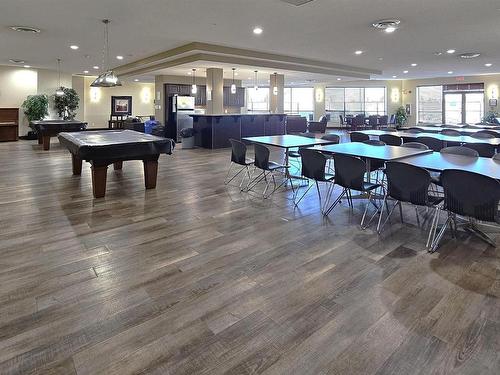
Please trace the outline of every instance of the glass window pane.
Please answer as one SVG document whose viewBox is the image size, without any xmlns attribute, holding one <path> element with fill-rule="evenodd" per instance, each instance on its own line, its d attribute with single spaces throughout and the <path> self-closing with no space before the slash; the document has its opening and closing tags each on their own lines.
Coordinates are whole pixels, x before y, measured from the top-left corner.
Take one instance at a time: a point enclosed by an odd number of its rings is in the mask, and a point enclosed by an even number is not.
<svg viewBox="0 0 500 375">
<path fill-rule="evenodd" d="M 439 124 L 443 122 L 442 117 L 442 86 L 423 86 L 417 88 L 417 106 L 418 116 L 417 121 L 427 123 L 437 123 Z"/>
<path fill-rule="evenodd" d="M 447 124 L 458 124 L 462 122 L 462 94 L 445 94 L 445 120 Z"/>
<path fill-rule="evenodd" d="M 344 111 L 344 88 L 326 88 L 325 93 L 325 107 L 327 111 Z"/>
<path fill-rule="evenodd" d="M 386 89 L 383 87 L 375 87 L 371 88 L 365 88 L 365 109 L 366 115 L 385 115 L 386 111 Z"/>
<path fill-rule="evenodd" d="M 484 93 L 466 93 L 466 123 L 471 124 L 475 124 L 481 122 L 484 116 Z"/>
<path fill-rule="evenodd" d="M 269 111 L 269 88 L 265 87 L 259 87 L 258 91 L 253 88 L 247 88 L 247 94 L 248 98 L 247 103 L 247 107 L 248 111 L 267 112 Z"/>
</svg>

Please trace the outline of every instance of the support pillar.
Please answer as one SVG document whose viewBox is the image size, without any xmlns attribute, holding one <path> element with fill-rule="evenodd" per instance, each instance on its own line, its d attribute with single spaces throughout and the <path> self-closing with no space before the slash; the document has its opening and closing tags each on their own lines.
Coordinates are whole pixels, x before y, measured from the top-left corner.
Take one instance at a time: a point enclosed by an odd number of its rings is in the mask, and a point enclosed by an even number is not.
<svg viewBox="0 0 500 375">
<path fill-rule="evenodd" d="M 270 90 L 269 94 L 270 100 L 269 99 L 270 105 L 270 113 L 284 113 L 284 75 L 280 74 L 271 74 L 270 77 L 270 86 L 269 90 Z M 276 86 L 277 90 L 274 89 Z"/>
<path fill-rule="evenodd" d="M 223 76 L 223 69 L 217 68 L 208 68 L 207 71 L 206 85 L 207 103 L 206 110 L 206 114 L 223 114 L 224 109 L 223 106 L 223 87 L 224 83 Z"/>
</svg>

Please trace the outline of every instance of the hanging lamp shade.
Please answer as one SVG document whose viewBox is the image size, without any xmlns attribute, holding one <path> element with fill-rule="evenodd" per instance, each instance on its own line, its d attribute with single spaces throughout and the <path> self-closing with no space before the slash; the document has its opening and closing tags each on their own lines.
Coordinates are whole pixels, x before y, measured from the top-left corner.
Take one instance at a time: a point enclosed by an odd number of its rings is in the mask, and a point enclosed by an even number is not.
<svg viewBox="0 0 500 375">
<path fill-rule="evenodd" d="M 109 20 L 106 19 L 102 21 L 104 25 L 104 40 L 103 59 L 105 62 L 105 71 L 101 74 L 92 82 L 91 87 L 113 87 L 122 86 L 121 82 L 111 69 L 109 69 L 109 32 L 108 30 Z"/>
<path fill-rule="evenodd" d="M 64 96 L 65 93 L 61 84 L 61 59 L 59 58 L 57 59 L 58 67 L 58 89 L 56 89 L 55 95 L 58 96 Z"/>
<path fill-rule="evenodd" d="M 235 82 L 235 72 L 236 68 L 232 68 L 232 81 L 231 90 L 231 94 L 236 94 L 237 90 Z"/>
</svg>

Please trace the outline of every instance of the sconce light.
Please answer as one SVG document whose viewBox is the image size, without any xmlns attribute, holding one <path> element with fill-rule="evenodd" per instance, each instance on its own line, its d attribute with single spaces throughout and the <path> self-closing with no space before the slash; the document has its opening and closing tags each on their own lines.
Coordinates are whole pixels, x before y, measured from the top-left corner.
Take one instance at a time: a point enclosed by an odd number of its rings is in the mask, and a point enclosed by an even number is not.
<svg viewBox="0 0 500 375">
<path fill-rule="evenodd" d="M 490 99 L 498 99 L 498 86 L 496 85 L 492 85 L 490 89 Z"/>
<path fill-rule="evenodd" d="M 323 101 L 324 97 L 324 93 L 322 88 L 316 88 L 315 93 L 316 101 L 317 103 L 321 103 Z"/>
<path fill-rule="evenodd" d="M 100 101 L 101 95 L 101 91 L 99 87 L 90 87 L 90 99 L 92 103 L 96 103 Z"/>
<path fill-rule="evenodd" d="M 141 92 L 141 94 L 142 102 L 147 104 L 148 103 L 151 101 L 151 92 L 149 88 L 148 87 L 144 87 Z"/>
<path fill-rule="evenodd" d="M 274 80 L 273 95 L 277 96 L 278 95 L 277 78 L 277 74 L 275 71 L 274 76 Z"/>
<path fill-rule="evenodd" d="M 391 93 L 391 99 L 393 103 L 398 103 L 400 100 L 400 93 L 398 88 L 392 88 Z"/>
</svg>

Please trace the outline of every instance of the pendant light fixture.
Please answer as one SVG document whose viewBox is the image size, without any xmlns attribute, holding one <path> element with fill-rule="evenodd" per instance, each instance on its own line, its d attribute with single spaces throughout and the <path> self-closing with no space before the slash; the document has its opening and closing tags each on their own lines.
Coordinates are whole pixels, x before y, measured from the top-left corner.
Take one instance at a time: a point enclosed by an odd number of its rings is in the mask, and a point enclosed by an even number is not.
<svg viewBox="0 0 500 375">
<path fill-rule="evenodd" d="M 235 72 L 236 68 L 232 68 L 232 81 L 231 90 L 231 94 L 236 94 L 237 90 L 235 82 Z"/>
<path fill-rule="evenodd" d="M 61 59 L 59 58 L 57 59 L 58 67 L 58 87 L 55 93 L 56 96 L 62 96 L 65 94 L 62 86 L 61 85 Z"/>
<path fill-rule="evenodd" d="M 193 74 L 192 72 L 193 81 L 191 91 L 192 94 L 195 95 L 197 94 L 196 77 L 196 69 L 192 69 Z"/>
<path fill-rule="evenodd" d="M 277 78 L 277 74 L 275 71 L 274 76 L 274 80 L 273 95 L 277 96 L 278 95 Z"/>
<path fill-rule="evenodd" d="M 103 60 L 104 72 L 99 75 L 94 81 L 91 85 L 91 87 L 111 87 L 122 86 L 122 84 L 118 78 L 114 73 L 109 67 L 109 35 L 108 26 L 110 21 L 107 19 L 103 19 L 104 29 L 104 39 Z"/>
<path fill-rule="evenodd" d="M 257 91 L 259 87 L 258 86 L 258 71 L 256 70 L 254 71 L 255 75 L 254 86 L 254 90 Z"/>
</svg>

